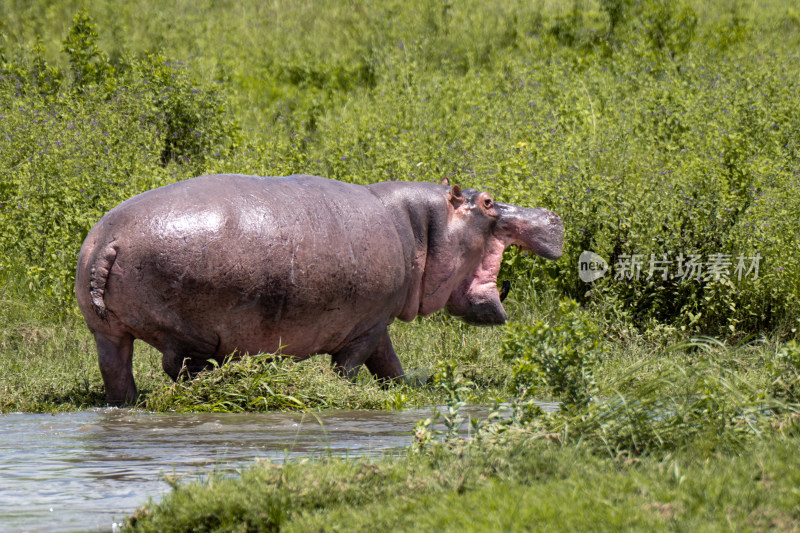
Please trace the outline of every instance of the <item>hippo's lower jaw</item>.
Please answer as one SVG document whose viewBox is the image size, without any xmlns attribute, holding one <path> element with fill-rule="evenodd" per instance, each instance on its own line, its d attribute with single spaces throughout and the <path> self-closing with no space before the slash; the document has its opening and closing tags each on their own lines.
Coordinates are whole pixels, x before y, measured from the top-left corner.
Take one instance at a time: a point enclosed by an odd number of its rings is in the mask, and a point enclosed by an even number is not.
<svg viewBox="0 0 800 533">
<path fill-rule="evenodd" d="M 451 295 L 445 307 L 448 313 L 471 325 L 484 326 L 503 325 L 507 319 L 507 314 L 502 304 L 497 286 L 497 276 L 499 272 L 503 251 L 510 244 L 507 239 L 491 238 L 481 262 L 456 288 Z"/>
<path fill-rule="evenodd" d="M 500 302 L 498 296 L 497 301 L 487 300 L 471 303 L 465 312 L 456 310 L 449 303 L 445 308 L 448 313 L 458 318 L 469 325 L 480 326 L 490 326 L 503 325 L 507 319 L 507 315 L 504 308 Z"/>
</svg>

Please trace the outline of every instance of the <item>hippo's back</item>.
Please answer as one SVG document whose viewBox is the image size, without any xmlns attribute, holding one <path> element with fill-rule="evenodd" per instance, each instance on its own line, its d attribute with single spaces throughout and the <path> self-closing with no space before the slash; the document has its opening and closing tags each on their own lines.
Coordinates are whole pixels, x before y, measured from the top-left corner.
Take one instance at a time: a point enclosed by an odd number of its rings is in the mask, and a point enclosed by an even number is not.
<svg viewBox="0 0 800 533">
<path fill-rule="evenodd" d="M 98 284 L 97 265 L 108 262 L 108 273 L 101 297 L 113 323 L 162 350 L 168 349 L 218 355 L 237 350 L 244 352 L 273 351 L 286 345 L 285 352 L 301 356 L 334 351 L 359 331 L 359 324 L 391 319 L 398 306 L 405 273 L 402 248 L 394 225 L 381 201 L 364 187 L 311 176 L 270 178 L 236 175 L 203 176 L 146 192 L 119 204 L 98 222 L 87 238 L 79 258 L 78 299 L 88 323 L 95 313 L 84 309 L 92 299 L 80 293 Z M 94 315 L 94 327 L 103 327 Z M 186 344 L 175 348 L 167 343 Z"/>
</svg>

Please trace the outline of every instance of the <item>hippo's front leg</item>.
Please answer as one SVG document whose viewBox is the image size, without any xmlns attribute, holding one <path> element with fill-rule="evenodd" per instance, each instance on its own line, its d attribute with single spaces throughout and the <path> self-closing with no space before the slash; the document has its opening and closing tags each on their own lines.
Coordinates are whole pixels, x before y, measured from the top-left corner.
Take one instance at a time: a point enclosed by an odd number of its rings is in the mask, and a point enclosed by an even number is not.
<svg viewBox="0 0 800 533">
<path fill-rule="evenodd" d="M 374 352 L 366 359 L 365 363 L 367 368 L 376 378 L 384 380 L 392 380 L 403 377 L 404 373 L 400 361 L 393 348 L 387 327 L 384 331 L 382 336 Z"/>
<path fill-rule="evenodd" d="M 381 379 L 394 379 L 403 375 L 402 367 L 393 349 L 388 332 L 388 326 L 384 323 L 380 323 L 372 328 L 349 343 L 343 348 L 332 355 L 332 365 L 339 374 L 354 381 L 362 364 L 366 364 L 369 371 Z"/>
</svg>

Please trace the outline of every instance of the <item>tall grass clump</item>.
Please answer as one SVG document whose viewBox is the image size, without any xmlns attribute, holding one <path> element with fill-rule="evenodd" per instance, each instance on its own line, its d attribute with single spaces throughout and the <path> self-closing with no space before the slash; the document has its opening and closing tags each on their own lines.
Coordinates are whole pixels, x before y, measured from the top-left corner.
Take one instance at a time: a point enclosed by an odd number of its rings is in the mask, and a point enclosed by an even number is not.
<svg viewBox="0 0 800 533">
<path fill-rule="evenodd" d="M 230 357 L 221 364 L 199 373 L 190 380 L 182 380 L 152 392 L 143 399 L 143 407 L 155 411 L 228 412 L 258 412 L 282 410 L 296 410 L 356 408 L 369 409 L 382 408 L 393 402 L 399 390 L 387 391 L 376 382 L 357 386 L 342 379 L 324 364 L 310 361 L 298 364 L 291 360 L 262 353 L 237 359 Z"/>
<path fill-rule="evenodd" d="M 511 333 L 503 345 L 505 355 L 515 362 L 517 382 L 525 375 L 529 387 L 535 390 L 544 383 L 561 393 L 562 407 L 557 413 L 546 414 L 535 408 L 525 395 L 518 395 L 513 416 L 490 427 L 490 432 L 507 431 L 509 427 L 554 438 L 563 444 L 579 445 L 613 457 L 651 455 L 662 456 L 667 453 L 690 450 L 702 454 L 738 452 L 755 440 L 773 432 L 775 428 L 793 428 L 800 413 L 796 392 L 798 369 L 794 343 L 775 350 L 774 346 L 729 346 L 710 338 L 694 338 L 670 346 L 655 359 L 645 358 L 614 374 L 614 379 L 600 387 L 590 387 L 586 377 L 599 372 L 602 365 L 601 359 L 576 357 L 562 361 L 569 370 L 557 369 L 547 376 L 537 372 L 522 372 L 518 369 L 537 368 L 548 359 L 550 341 L 531 346 L 531 351 L 520 353 L 516 348 L 520 333 Z M 565 343 L 561 353 L 576 353 L 576 349 Z M 575 394 L 573 390 L 592 392 L 591 398 Z M 582 318 L 577 316 L 571 322 L 561 320 L 563 324 L 574 324 Z M 573 339 L 572 346 L 587 345 Z M 518 390 L 527 390 L 523 383 Z M 540 331 L 535 325 L 530 331 Z"/>
</svg>

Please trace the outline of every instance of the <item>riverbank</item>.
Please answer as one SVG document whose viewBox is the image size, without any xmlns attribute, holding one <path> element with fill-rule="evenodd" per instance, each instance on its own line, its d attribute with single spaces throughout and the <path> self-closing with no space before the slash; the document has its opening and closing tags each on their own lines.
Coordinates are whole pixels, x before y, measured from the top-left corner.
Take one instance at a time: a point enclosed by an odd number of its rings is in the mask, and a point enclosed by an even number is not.
<svg viewBox="0 0 800 533">
<path fill-rule="evenodd" d="M 595 454 L 580 445 L 562 446 L 543 435 L 521 434 L 496 443 L 483 442 L 415 454 L 401 459 L 372 461 L 332 459 L 252 466 L 235 479 L 214 477 L 200 483 L 178 484 L 162 502 L 145 505 L 130 519 L 128 530 L 144 532 L 215 531 L 510 531 L 569 530 L 574 531 L 665 530 L 796 530 L 800 525 L 798 437 L 769 436 L 738 453 L 697 454 L 688 450 L 660 457 L 614 458 Z"/>
<path fill-rule="evenodd" d="M 296 364 L 288 359 L 266 355 L 248 357 L 238 363 L 234 361 L 192 381 L 173 383 L 161 368 L 161 354 L 144 343 L 136 341 L 133 359 L 134 373 L 140 393 L 136 408 L 152 411 L 226 412 L 325 409 L 398 409 L 446 403 L 448 396 L 446 384 L 457 377 L 470 387 L 470 403 L 483 404 L 509 400 L 512 394 L 510 365 L 498 352 L 503 330 L 468 328 L 448 317 L 440 316 L 407 324 L 392 325 L 392 334 L 408 375 L 407 383 L 385 386 L 375 381 L 364 369 L 354 384 L 343 379 L 330 370 L 330 356 L 320 355 Z M 93 338 L 80 318 L 64 320 L 56 324 L 35 320 L 29 315 L 16 320 L 7 314 L 0 331 L 0 412 L 64 412 L 106 406 Z"/>
<path fill-rule="evenodd" d="M 160 353 L 143 343 L 135 343 L 134 372 L 140 392 L 136 408 L 159 412 L 227 412 L 336 409 L 398 409 L 447 404 L 456 394 L 465 404 L 484 405 L 512 401 L 520 395 L 534 395 L 539 400 L 559 399 L 573 385 L 596 397 L 660 392 L 668 397 L 677 389 L 667 381 L 679 383 L 701 368 L 724 381 L 718 387 L 730 386 L 754 397 L 776 395 L 794 400 L 797 384 L 792 381 L 797 350 L 792 342 L 781 341 L 779 336 L 723 341 L 706 338 L 693 338 L 671 327 L 654 328 L 643 334 L 634 327 L 609 323 L 591 312 L 567 309 L 551 294 L 522 291 L 506 300 L 506 308 L 517 324 L 551 325 L 558 336 L 534 337 L 525 327 L 475 328 L 443 315 L 392 325 L 390 330 L 408 376 L 404 383 L 387 385 L 378 383 L 364 369 L 353 384 L 330 370 L 329 356 L 321 355 L 299 363 L 264 355 L 233 360 L 193 380 L 173 383 L 161 369 Z M 63 412 L 106 406 L 93 339 L 80 318 L 54 324 L 23 318 L 16 321 L 7 316 L 0 328 L 0 412 Z M 566 353 L 588 337 L 593 344 L 568 360 L 548 359 L 547 350 Z M 568 374 L 574 366 L 590 373 L 591 382 Z M 525 347 L 539 346 L 541 353 L 519 351 Z M 549 368 L 547 377 L 530 369 Z"/>
</svg>

